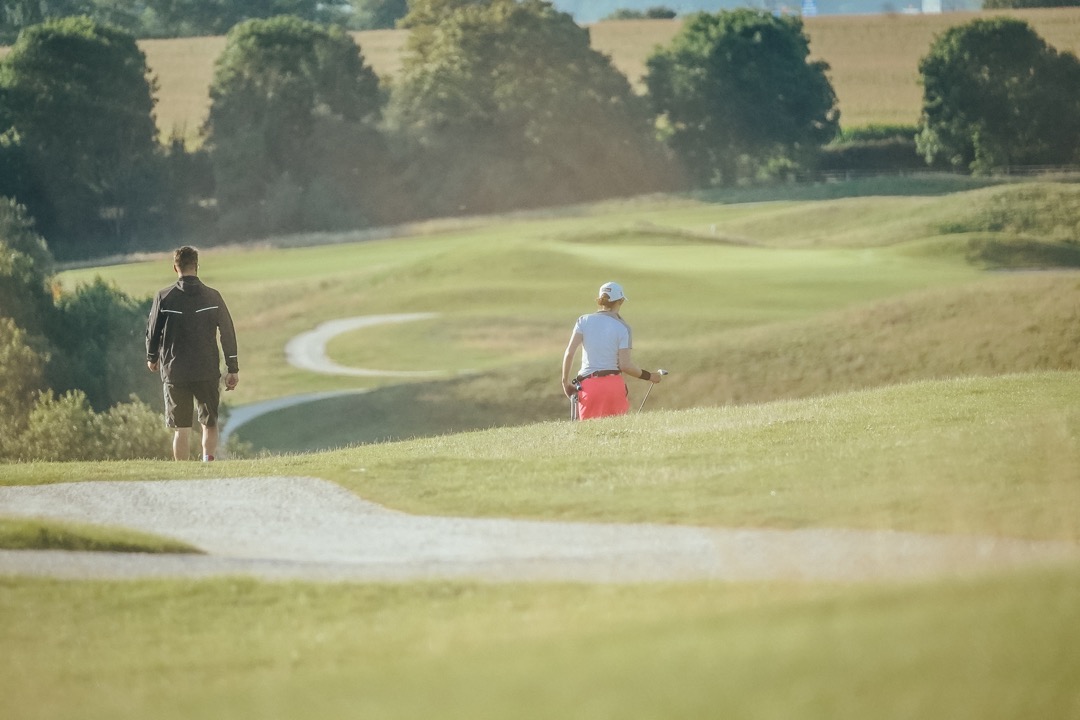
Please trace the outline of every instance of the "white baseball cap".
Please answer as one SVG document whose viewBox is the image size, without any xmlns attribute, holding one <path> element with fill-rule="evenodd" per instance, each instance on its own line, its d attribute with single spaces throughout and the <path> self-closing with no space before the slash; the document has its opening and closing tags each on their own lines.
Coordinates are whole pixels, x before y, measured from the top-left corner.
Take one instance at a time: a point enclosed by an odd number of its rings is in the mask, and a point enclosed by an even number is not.
<svg viewBox="0 0 1080 720">
<path fill-rule="evenodd" d="M 598 297 L 602 296 L 606 294 L 610 302 L 614 302 L 619 300 L 626 299 L 622 286 L 616 282 L 611 281 L 606 283 L 600 287 Z"/>
</svg>

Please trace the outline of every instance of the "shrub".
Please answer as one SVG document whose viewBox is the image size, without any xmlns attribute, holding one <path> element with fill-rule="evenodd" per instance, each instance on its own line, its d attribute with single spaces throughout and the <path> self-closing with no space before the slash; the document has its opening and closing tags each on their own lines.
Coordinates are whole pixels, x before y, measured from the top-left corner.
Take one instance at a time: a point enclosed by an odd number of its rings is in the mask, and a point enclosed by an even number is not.
<svg viewBox="0 0 1080 720">
<path fill-rule="evenodd" d="M 891 172 L 904 170 L 913 171 L 927 168 L 926 160 L 917 152 L 915 138 L 894 137 L 883 140 L 868 140 L 833 144 L 822 148 L 815 167 L 820 171 Z"/>
<path fill-rule="evenodd" d="M 169 436 L 159 415 L 134 397 L 130 403 L 115 406 L 105 413 L 95 414 L 83 392 L 76 390 L 57 396 L 50 391 L 40 394 L 28 416 L 25 429 L 8 450 L 8 459 L 43 461 L 112 460 L 146 458 L 167 458 L 170 451 Z"/>
<path fill-rule="evenodd" d="M 50 386 L 59 393 L 77 388 L 82 390 L 94 409 L 100 412 L 117 403 L 126 400 L 133 391 L 145 400 L 157 398 L 160 387 L 145 367 L 144 330 L 149 307 L 149 300 L 136 300 L 97 277 L 94 282 L 79 286 L 74 293 L 64 294 L 57 299 L 54 326 L 49 333 L 57 352 L 48 369 Z"/>
</svg>

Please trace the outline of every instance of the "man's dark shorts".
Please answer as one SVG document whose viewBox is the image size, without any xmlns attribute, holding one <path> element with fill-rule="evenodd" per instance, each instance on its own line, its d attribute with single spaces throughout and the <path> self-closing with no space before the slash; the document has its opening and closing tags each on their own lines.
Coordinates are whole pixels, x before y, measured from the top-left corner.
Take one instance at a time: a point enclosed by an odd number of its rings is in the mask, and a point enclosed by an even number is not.
<svg viewBox="0 0 1080 720">
<path fill-rule="evenodd" d="M 216 427 L 220 397 L 220 385 L 219 380 L 173 384 L 164 383 L 164 394 L 166 414 L 166 425 L 171 428 L 191 428 L 193 423 L 193 406 L 197 404 L 199 423 L 206 427 Z"/>
</svg>

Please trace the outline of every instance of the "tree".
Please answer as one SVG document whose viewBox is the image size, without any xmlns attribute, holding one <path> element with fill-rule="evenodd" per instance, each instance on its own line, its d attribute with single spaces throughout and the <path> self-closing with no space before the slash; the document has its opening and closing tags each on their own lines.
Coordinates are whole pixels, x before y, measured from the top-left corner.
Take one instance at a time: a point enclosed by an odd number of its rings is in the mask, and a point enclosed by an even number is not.
<svg viewBox="0 0 1080 720">
<path fill-rule="evenodd" d="M 652 135 L 646 108 L 608 58 L 590 47 L 589 32 L 542 0 L 417 0 L 402 24 L 412 29 L 401 75 L 391 98 L 394 123 L 415 145 L 411 194 L 427 200 L 430 213 L 480 212 L 516 207 L 573 202 L 671 187 L 671 171 Z"/>
<path fill-rule="evenodd" d="M 11 457 L 14 445 L 12 439 L 25 429 L 28 415 L 38 393 L 44 387 L 42 369 L 45 358 L 31 347 L 25 332 L 9 318 L 0 316 L 0 460 Z"/>
<path fill-rule="evenodd" d="M 923 109 L 917 147 L 929 162 L 942 160 L 957 169 L 985 173 L 1015 165 L 1065 164 L 1080 161 L 1080 61 L 1070 53 L 1057 53 L 1022 20 L 1001 17 L 977 20 L 951 28 L 935 38 L 928 55 L 919 64 L 923 89 Z"/>
<path fill-rule="evenodd" d="M 677 17 L 677 12 L 665 6 L 654 6 L 644 10 L 624 9 L 617 9 L 604 19 L 610 20 L 656 19 L 673 19 Z"/>
<path fill-rule="evenodd" d="M 778 17 L 763 11 L 741 9 L 713 14 L 701 13 L 690 17 L 668 47 L 660 49 L 647 59 L 646 83 L 650 99 L 672 147 L 699 183 L 731 184 L 754 175 L 769 164 L 800 164 L 836 135 L 839 115 L 835 94 L 826 74 L 829 65 L 821 61 L 809 62 L 809 43 L 798 16 Z"/>
<path fill-rule="evenodd" d="M 216 179 L 218 202 L 224 213 L 231 214 L 236 230 L 250 234 L 315 229 L 304 222 L 303 203 L 316 200 L 311 191 L 318 179 L 336 171 L 350 177 L 337 204 L 339 211 L 356 203 L 356 191 L 368 181 L 368 146 L 380 143 L 375 129 L 383 102 L 378 80 L 350 36 L 339 28 L 326 29 L 290 16 L 243 22 L 228 33 L 225 49 L 217 61 L 211 92 L 212 104 L 204 132 Z M 326 148 L 319 139 L 331 134 L 343 143 Z"/>
<path fill-rule="evenodd" d="M 24 30 L 9 54 L 0 64 L 0 83 L 8 117 L 32 178 L 20 195 L 57 257 L 81 257 L 128 249 L 128 243 L 144 226 L 156 201 L 157 134 L 153 113 L 153 84 L 143 55 L 130 35 L 83 17 L 49 21 Z"/>
<path fill-rule="evenodd" d="M 21 31 L 32 26 L 40 24 L 46 21 L 63 17 L 88 13 L 92 8 L 91 0 L 49 0 L 45 3 L 41 0 L 5 0 L 0 6 L 0 44 L 10 44 L 14 42 Z"/>
<path fill-rule="evenodd" d="M 337 4 L 320 2 L 316 0 L 143 0 L 146 8 L 142 22 L 144 32 L 158 36 L 179 37 L 197 35 L 223 35 L 236 25 L 251 19 L 264 19 L 284 15 L 289 15 L 312 22 L 327 23 L 342 22 L 346 17 Z M 125 4 L 122 0 L 95 0 L 100 5 L 105 2 Z"/>
<path fill-rule="evenodd" d="M 9 318 L 33 336 L 43 337 L 52 315 L 53 303 L 47 283 L 52 272 L 53 259 L 44 242 L 33 230 L 32 225 L 23 208 L 8 198 L 0 198 L 0 317 Z"/>
<path fill-rule="evenodd" d="M 160 395 L 160 381 L 145 369 L 144 331 L 150 300 L 136 300 L 99 278 L 90 283 L 81 285 L 72 293 L 65 293 L 57 298 L 53 322 L 49 332 L 55 356 L 48 366 L 49 387 L 58 392 L 80 390 L 95 410 L 101 412 L 135 394 L 146 402 L 155 399 Z"/>
<path fill-rule="evenodd" d="M 1075 7 L 1080 6 L 1080 0 L 983 0 L 983 9 L 1014 9 L 1037 8 L 1064 7 Z"/>
</svg>

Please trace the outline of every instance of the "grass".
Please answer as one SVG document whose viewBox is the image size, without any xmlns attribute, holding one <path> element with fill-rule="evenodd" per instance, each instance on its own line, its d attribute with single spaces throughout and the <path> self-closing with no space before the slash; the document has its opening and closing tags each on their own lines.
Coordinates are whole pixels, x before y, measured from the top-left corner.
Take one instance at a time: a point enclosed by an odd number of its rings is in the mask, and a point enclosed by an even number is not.
<svg viewBox="0 0 1080 720">
<path fill-rule="evenodd" d="M 1076 267 L 1080 261 L 1075 214 L 1077 186 L 1064 183 L 1011 183 L 947 193 L 940 178 L 928 180 L 924 194 L 911 177 L 902 183 L 848 183 L 847 198 L 740 203 L 716 195 L 656 198 L 447 224 L 413 237 L 306 247 L 206 250 L 203 277 L 225 292 L 240 330 L 243 382 L 230 399 L 241 404 L 288 394 L 346 389 L 377 390 L 302 408 L 280 411 L 242 427 L 240 438 L 260 449 L 305 451 L 387 439 L 557 419 L 565 414 L 565 402 L 553 382 L 573 317 L 590 310 L 589 289 L 614 276 L 633 290 L 625 312 L 634 327 L 637 362 L 676 373 L 650 400 L 652 410 L 806 397 L 897 382 L 964 375 L 1075 369 L 1075 309 L 1080 287 L 1071 271 L 1004 274 L 987 270 Z M 323 376 L 289 367 L 281 350 L 290 338 L 338 316 L 397 312 L 437 312 L 436 319 L 354 331 L 337 337 L 326 348 L 338 364 L 393 370 L 478 371 L 438 382 Z M 169 281 L 169 261 L 163 259 L 63 273 L 66 288 L 100 275 L 138 297 Z M 643 387 L 631 382 L 632 404 L 639 404 Z"/>
<path fill-rule="evenodd" d="M 0 578 L 0 695 L 20 719 L 258 717 L 502 718 L 713 717 L 828 719 L 943 717 L 978 720 L 1078 716 L 1077 692 L 1080 571 L 1064 567 L 904 585 L 855 586 L 706 583 L 631 585 L 336 584 L 260 583 L 246 580 L 93 582 Z M 302 455 L 205 465 L 146 462 L 3 466 L 2 482 L 272 474 L 316 475 L 337 480 L 365 496 L 415 511 L 780 527 L 849 526 L 1077 539 L 1080 374 L 1048 374 L 920 383 L 797 401 L 630 416 L 587 424 L 552 423 Z"/>
<path fill-rule="evenodd" d="M 974 278 L 974 270 L 962 262 L 913 260 L 864 249 L 880 243 L 876 224 L 886 206 L 894 207 L 894 234 L 919 237 L 935 231 L 918 215 L 918 208 L 932 203 L 943 218 L 964 204 L 961 195 L 940 198 L 869 198 L 747 206 L 690 199 L 641 202 L 628 212 L 614 203 L 566 215 L 496 218 L 479 225 L 410 238 L 282 249 L 223 249 L 204 252 L 203 278 L 223 290 L 238 323 L 245 379 L 235 395 L 241 404 L 286 393 L 372 386 L 370 380 L 321 377 L 291 369 L 280 351 L 288 338 L 329 319 L 362 314 L 435 311 L 442 314 L 438 325 L 454 335 L 439 356 L 450 358 L 444 368 L 472 368 L 477 344 L 489 343 L 492 318 L 514 317 L 513 325 L 531 329 L 536 338 L 503 358 L 506 364 L 519 364 L 527 359 L 557 364 L 571 318 L 590 310 L 589 289 L 611 276 L 639 289 L 634 316 L 639 338 L 651 338 L 658 328 L 672 335 L 689 335 L 705 320 L 728 327 L 803 317 L 810 313 L 938 284 Z M 170 281 L 169 261 L 165 259 L 67 272 L 60 277 L 67 288 L 100 275 L 132 295 L 143 297 Z M 376 366 L 388 369 L 439 369 L 410 353 L 404 343 L 385 339 L 417 331 L 402 324 L 380 332 L 372 346 L 385 349 Z M 843 226 L 847 245 L 861 245 L 856 253 L 842 247 L 809 252 L 790 239 L 792 225 L 821 238 Z M 759 247 L 684 242 L 686 233 L 706 234 L 713 225 L 722 236 L 749 236 Z M 368 331 L 359 331 L 340 354 L 343 362 L 362 345 Z M 642 244 L 638 230 L 644 223 L 654 230 L 652 244 Z M 689 306 L 682 297 L 692 292 L 701 301 Z"/>
<path fill-rule="evenodd" d="M 191 553 L 200 551 L 185 543 L 119 528 L 108 528 L 80 523 L 49 520 L 36 518 L 18 519 L 0 517 L 0 549 L 13 550 L 54 550 L 153 553 Z"/>
<path fill-rule="evenodd" d="M 316 476 L 337 482 L 366 498 L 409 513 L 777 528 L 844 527 L 1080 541 L 1080 488 L 1074 480 L 1080 463 L 1080 373 L 1051 373 L 930 381 L 806 399 L 751 405 L 647 413 L 582 424 L 560 421 L 361 446 L 323 453 L 288 455 L 215 464 L 154 462 L 3 465 L 0 484 L 27 484 L 69 480 L 281 476 Z M 352 418 L 339 413 L 338 423 Z"/>
<path fill-rule="evenodd" d="M 226 718 L 253 717 L 506 718 L 711 717 L 828 719 L 936 717 L 981 720 L 1033 717 L 1076 718 L 1080 656 L 1072 639 L 1080 628 L 1080 575 L 1075 568 L 907 586 L 857 589 L 782 585 L 498 586 L 459 584 L 278 586 L 245 581 L 82 583 L 0 579 L 0 632 L 6 651 L 0 660 L 0 695 L 19 718 Z"/>
<path fill-rule="evenodd" d="M 217 463 L 33 463 L 0 465 L 0 484 L 311 475 L 339 483 L 367 499 L 413 513 L 764 528 L 841 527 L 1080 542 L 1080 370 L 1075 359 L 1080 278 L 1073 270 L 993 271 L 1069 262 L 1071 187 L 1027 184 L 956 191 L 904 180 L 902 194 L 885 198 L 865 184 L 800 190 L 844 195 L 743 204 L 719 195 L 653 199 L 444 224 L 410 238 L 294 248 L 210 249 L 203 258 L 204 278 L 224 291 L 240 324 L 244 401 L 304 390 L 370 386 L 371 392 L 257 420 L 249 428 L 277 449 L 307 450 L 328 439 L 375 442 L 318 453 L 295 452 Z M 0 697 L 20 718 L 569 717 L 908 718 L 1080 718 L 1077 690 L 1080 570 L 1074 565 L 905 584 L 668 584 L 626 585 L 422 583 L 317 585 L 240 580 L 91 582 L 0 577 Z M 570 324 L 599 282 L 616 277 L 627 285 L 639 363 L 671 364 L 672 374 L 650 395 L 648 412 L 581 424 L 567 423 L 555 376 Z M 280 350 L 289 337 L 334 316 L 439 311 L 439 319 L 340 337 L 329 351 L 346 364 L 480 366 L 483 372 L 445 380 L 407 383 L 307 377 L 283 364 Z M 169 281 L 168 258 L 63 274 L 65 286 L 101 274 L 131 293 L 145 295 Z"/>
</svg>

